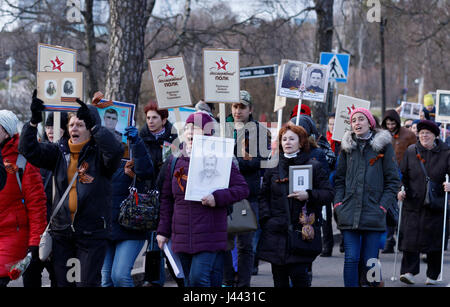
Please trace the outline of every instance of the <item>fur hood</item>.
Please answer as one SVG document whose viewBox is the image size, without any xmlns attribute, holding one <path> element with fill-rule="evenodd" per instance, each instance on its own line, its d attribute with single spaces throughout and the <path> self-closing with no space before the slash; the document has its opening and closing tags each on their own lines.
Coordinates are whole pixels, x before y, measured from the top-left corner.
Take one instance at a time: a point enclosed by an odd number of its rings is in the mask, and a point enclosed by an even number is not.
<svg viewBox="0 0 450 307">
<path fill-rule="evenodd" d="M 375 152 L 379 152 L 388 144 L 392 142 L 392 137 L 389 131 L 381 129 L 376 129 L 372 132 L 373 135 L 370 140 L 370 145 Z M 354 133 L 351 131 L 347 131 L 344 135 L 341 144 L 341 148 L 348 153 L 357 148 L 357 144 L 354 138 L 353 139 Z"/>
</svg>

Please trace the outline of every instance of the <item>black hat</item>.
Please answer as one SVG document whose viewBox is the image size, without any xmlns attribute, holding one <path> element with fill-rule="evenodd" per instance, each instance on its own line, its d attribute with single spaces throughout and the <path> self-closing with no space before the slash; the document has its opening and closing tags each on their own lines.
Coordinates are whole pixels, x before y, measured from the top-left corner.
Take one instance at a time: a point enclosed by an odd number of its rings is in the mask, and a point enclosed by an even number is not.
<svg viewBox="0 0 450 307">
<path fill-rule="evenodd" d="M 60 125 L 61 129 L 66 130 L 67 130 L 68 118 L 68 114 L 65 112 L 61 112 L 60 121 Z M 53 112 L 48 115 L 48 116 L 45 123 L 45 126 L 53 126 L 53 117 L 54 119 Z"/>
<path fill-rule="evenodd" d="M 419 132 L 423 129 L 429 130 L 431 132 L 437 137 L 440 135 L 440 130 L 436 123 L 430 120 L 421 120 L 417 125 L 417 131 Z"/>
</svg>

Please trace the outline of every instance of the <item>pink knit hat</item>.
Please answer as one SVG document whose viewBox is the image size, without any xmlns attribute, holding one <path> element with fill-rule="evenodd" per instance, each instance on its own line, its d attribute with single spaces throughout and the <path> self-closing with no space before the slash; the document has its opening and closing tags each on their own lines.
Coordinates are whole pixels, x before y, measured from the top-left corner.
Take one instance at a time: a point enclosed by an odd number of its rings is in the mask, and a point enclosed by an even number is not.
<svg viewBox="0 0 450 307">
<path fill-rule="evenodd" d="M 373 116 L 370 111 L 364 108 L 360 107 L 353 110 L 350 115 L 350 122 L 352 122 L 352 118 L 354 114 L 359 113 L 360 113 L 364 114 L 367 118 L 369 122 L 370 127 L 372 130 L 376 128 L 376 122 Z"/>
</svg>

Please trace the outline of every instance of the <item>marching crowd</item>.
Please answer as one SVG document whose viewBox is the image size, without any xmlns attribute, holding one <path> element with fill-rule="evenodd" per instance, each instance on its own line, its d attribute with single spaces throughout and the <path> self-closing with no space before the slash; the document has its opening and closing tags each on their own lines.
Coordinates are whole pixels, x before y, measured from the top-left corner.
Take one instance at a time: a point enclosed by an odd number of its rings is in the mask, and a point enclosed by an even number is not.
<svg viewBox="0 0 450 307">
<path fill-rule="evenodd" d="M 218 121 L 214 116 L 214 104 L 199 102 L 178 135 L 169 120 L 167 110 L 159 110 L 157 104 L 151 101 L 143 108 L 146 124 L 140 131 L 134 126 L 127 127 L 125 135 L 129 141 L 132 160 L 123 160 L 124 146 L 102 123 L 96 108 L 77 99 L 80 107 L 76 113 L 62 113 L 60 127 L 53 127 L 53 114 L 44 122 L 44 137 L 38 137 L 38 126 L 43 120 L 44 105 L 34 92 L 31 105 L 31 120 L 25 124 L 19 137 L 17 116 L 10 111 L 0 110 L 0 287 L 6 287 L 11 280 L 9 267 L 31 253 L 31 262 L 23 276 L 24 287 L 41 287 L 43 268 L 48 271 L 52 287 L 134 287 L 131 271 L 140 251 L 146 246 L 144 287 L 163 287 L 165 282 L 165 265 L 179 287 L 250 287 L 252 275 L 257 274 L 259 259 L 271 263 L 274 287 L 310 287 L 312 280 L 312 265 L 317 256 L 331 257 L 333 248 L 332 217 L 342 235 L 340 251 L 345 253 L 343 279 L 345 287 L 382 286 L 384 281 L 369 282 L 365 274 L 371 267 L 369 259 L 379 258 L 379 252 L 392 253 L 396 242 L 403 253 L 399 279 L 408 284 L 415 284 L 414 275 L 419 274 L 420 254 L 427 254 L 427 284 L 436 284 L 441 270 L 441 249 L 444 225 L 444 195 L 450 188 L 444 177 L 450 173 L 450 149 L 447 141 L 442 141 L 443 128 L 434 119 L 434 104 L 432 95 L 426 95 L 421 120 L 400 122 L 399 109 L 386 111 L 381 123 L 368 109 L 354 108 L 350 115 L 350 128 L 340 142 L 333 139 L 334 114 L 329 114 L 327 134 L 321 136 L 307 104 L 293 109 L 290 121 L 284 124 L 272 145 L 270 131 L 252 117 L 254 103 L 250 93 L 242 89 L 239 103 L 232 104 L 225 131 L 226 137 L 234 139 L 234 153 L 228 188 L 217 190 L 197 201 L 186 200 L 185 195 L 194 135 L 218 135 Z M 159 190 L 160 210 L 158 228 L 154 231 L 125 230 L 118 222 L 120 207 L 130 188 Z M 251 232 L 227 233 L 227 219 L 233 204 L 247 198 L 258 220 L 258 229 Z M 303 191 L 289 191 L 290 166 L 312 166 L 311 188 Z M 51 256 L 45 262 L 39 259 L 39 239 L 48 224 L 53 242 Z M 162 249 L 169 240 L 181 263 L 185 278 L 177 278 Z M 80 280 L 68 280 L 68 259 L 79 259 L 81 272 Z M 60 129 L 60 141 L 53 143 L 53 129 Z M 272 159 L 279 159 L 275 165 L 264 167 Z M 400 218 L 397 202 L 403 202 Z M 19 166 L 19 159 L 26 159 L 24 166 Z M 323 207 L 327 218 L 322 217 Z"/>
</svg>

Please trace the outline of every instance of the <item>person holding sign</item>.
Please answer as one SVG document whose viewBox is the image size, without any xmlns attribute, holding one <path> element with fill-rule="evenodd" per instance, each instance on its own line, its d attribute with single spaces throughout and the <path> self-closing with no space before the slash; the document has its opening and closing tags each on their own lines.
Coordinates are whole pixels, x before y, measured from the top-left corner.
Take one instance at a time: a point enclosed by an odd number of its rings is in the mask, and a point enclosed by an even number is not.
<svg viewBox="0 0 450 307">
<path fill-rule="evenodd" d="M 51 220 L 50 230 L 53 241 L 52 256 L 57 287 L 97 287 L 101 285 L 101 271 L 107 247 L 107 240 L 111 223 L 111 201 L 112 190 L 111 177 L 118 167 L 123 155 L 123 147 L 107 129 L 101 126 L 101 120 L 95 107 L 90 104 L 89 108 L 83 101 L 76 99 L 80 107 L 76 113 L 70 113 L 68 127 L 70 139 L 63 144 L 51 143 L 39 143 L 36 137 L 37 131 L 37 124 L 42 121 L 41 113 L 44 108 L 43 101 L 37 98 L 35 93 L 31 104 L 32 120 L 24 126 L 19 145 L 19 150 L 27 159 L 33 165 L 53 171 L 56 187 L 55 191 L 54 206 L 59 203 L 65 191 L 69 191 L 61 208 Z M 79 259 L 78 273 L 72 278 L 67 278 L 69 271 L 73 266 L 67 266 L 69 259 Z"/>
<path fill-rule="evenodd" d="M 258 255 L 260 259 L 270 262 L 272 266 L 272 273 L 275 287 L 290 287 L 290 281 L 293 287 L 311 287 L 308 271 L 314 260 L 321 252 L 321 233 L 319 223 L 323 204 L 331 202 L 334 196 L 334 191 L 329 182 L 328 176 L 320 163 L 310 158 L 310 145 L 307 134 L 304 128 L 290 123 L 281 129 L 278 136 L 280 159 L 278 166 L 265 171 L 262 188 L 259 197 L 259 216 L 262 233 L 258 247 Z M 312 165 L 312 185 L 309 189 L 301 191 L 295 191 L 289 195 L 289 179 L 289 166 Z M 305 231 L 307 235 L 305 241 L 311 242 L 311 250 L 300 252 L 292 250 L 288 244 L 288 230 L 289 220 L 295 230 L 304 233 L 304 227 L 313 231 Z M 301 218 L 307 216 L 308 222 L 303 222 Z"/>
<path fill-rule="evenodd" d="M 211 136 L 213 132 L 213 121 L 210 116 L 202 112 L 192 113 L 187 119 L 183 134 L 184 145 L 180 156 L 176 157 L 171 155 L 160 171 L 165 173 L 160 199 L 161 203 L 160 220 L 157 231 L 157 240 L 159 246 L 162 250 L 164 246 L 171 238 L 172 244 L 172 249 L 180 258 L 185 278 L 185 287 L 218 287 L 222 286 L 224 253 L 227 247 L 227 207 L 238 201 L 248 197 L 249 193 L 248 185 L 236 167 L 232 164 L 228 188 L 217 190 L 203 197 L 201 201 L 193 201 L 185 200 L 186 187 L 190 163 L 194 134 Z"/>
<path fill-rule="evenodd" d="M 393 203 L 400 184 L 397 165 L 389 131 L 376 129 L 376 122 L 370 111 L 364 108 L 356 108 L 350 113 L 351 131 L 346 131 L 341 143 L 341 152 L 338 163 L 335 180 L 336 195 L 334 201 L 334 209 L 338 227 L 343 233 L 345 254 L 344 269 L 344 286 L 349 287 L 358 287 L 360 274 L 358 267 L 361 256 L 364 266 L 364 274 L 360 275 L 367 277 L 366 273 L 373 265 L 370 259 L 378 259 L 379 244 L 381 236 L 386 230 L 386 215 L 388 207 Z M 381 280 L 381 271 L 376 271 L 377 278 L 367 280 L 370 285 L 375 286 L 379 285 Z"/>
</svg>

